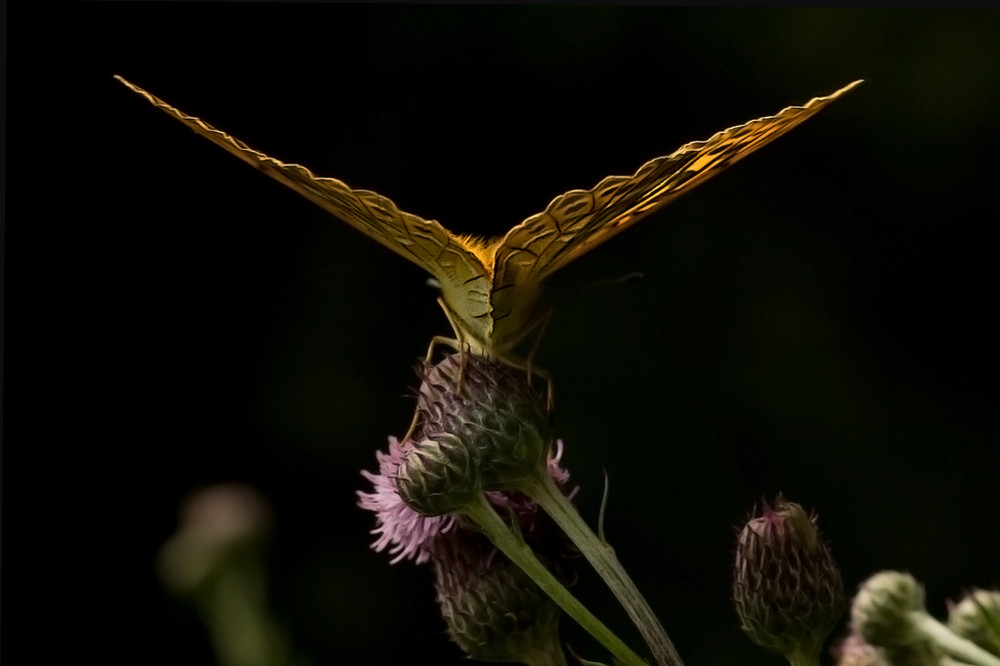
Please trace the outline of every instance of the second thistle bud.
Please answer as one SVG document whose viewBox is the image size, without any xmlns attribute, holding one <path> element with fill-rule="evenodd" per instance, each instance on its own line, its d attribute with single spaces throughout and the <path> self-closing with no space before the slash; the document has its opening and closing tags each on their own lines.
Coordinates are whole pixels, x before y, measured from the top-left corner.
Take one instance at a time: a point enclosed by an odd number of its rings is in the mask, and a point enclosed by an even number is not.
<svg viewBox="0 0 1000 666">
<path fill-rule="evenodd" d="M 435 439 L 426 439 L 419 443 L 406 454 L 398 469 L 397 484 L 399 495 L 408 506 L 418 513 L 427 516 L 441 515 L 461 508 L 474 500 L 481 490 L 478 468 L 478 452 L 466 446 L 459 438 L 449 434 L 441 434 Z"/>
<path fill-rule="evenodd" d="M 845 600 L 841 575 L 829 549 L 820 536 L 814 520 L 799 505 L 785 500 L 780 495 L 773 508 L 765 504 L 763 514 L 750 520 L 739 534 L 734 572 L 733 599 L 743 630 L 758 645 L 785 655 L 793 665 L 801 661 L 808 662 L 818 655 L 826 638 L 844 610 Z"/>
<path fill-rule="evenodd" d="M 434 550 L 435 585 L 438 603 L 450 637 L 470 658 L 483 661 L 516 662 L 526 664 L 565 664 L 558 633 L 559 608 L 522 570 L 493 548 L 492 544 L 481 534 L 460 528 L 449 532 L 436 542 Z M 543 556 L 551 554 L 558 560 L 562 553 L 543 551 Z"/>
<path fill-rule="evenodd" d="M 471 354 L 453 354 L 426 370 L 419 392 L 417 409 L 421 419 L 424 438 L 436 439 L 444 433 L 456 437 L 479 456 L 479 471 L 483 489 L 514 489 L 519 481 L 535 473 L 543 465 L 551 443 L 551 435 L 547 413 L 540 397 L 528 384 L 523 372 Z"/>
</svg>

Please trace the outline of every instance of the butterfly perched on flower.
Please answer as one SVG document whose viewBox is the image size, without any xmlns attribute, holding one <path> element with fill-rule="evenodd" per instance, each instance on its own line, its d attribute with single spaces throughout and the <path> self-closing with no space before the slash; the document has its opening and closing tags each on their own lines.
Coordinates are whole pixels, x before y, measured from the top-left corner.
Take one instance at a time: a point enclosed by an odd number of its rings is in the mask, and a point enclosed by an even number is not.
<svg viewBox="0 0 1000 666">
<path fill-rule="evenodd" d="M 427 270 L 440 284 L 442 305 L 454 329 L 461 347 L 482 356 L 515 362 L 512 349 L 539 323 L 535 307 L 541 283 L 549 275 L 689 190 L 808 119 L 862 81 L 856 81 L 827 96 L 814 98 L 802 106 L 789 106 L 773 116 L 764 117 L 718 132 L 707 140 L 687 143 L 668 155 L 652 159 L 630 176 L 609 176 L 589 190 L 572 190 L 553 199 L 546 209 L 515 226 L 502 237 L 486 240 L 452 233 L 438 223 L 399 210 L 391 200 L 372 191 L 351 188 L 338 179 L 315 176 L 304 166 L 282 162 L 259 152 L 201 120 L 184 113 L 117 75 L 119 81 L 198 133 L 292 189 L 329 212 Z"/>
</svg>

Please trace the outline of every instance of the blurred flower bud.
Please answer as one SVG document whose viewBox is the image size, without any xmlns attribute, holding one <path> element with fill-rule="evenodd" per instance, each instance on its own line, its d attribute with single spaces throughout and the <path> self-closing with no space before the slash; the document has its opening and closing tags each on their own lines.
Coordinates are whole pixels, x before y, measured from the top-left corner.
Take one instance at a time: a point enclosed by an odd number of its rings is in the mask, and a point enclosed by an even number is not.
<svg viewBox="0 0 1000 666">
<path fill-rule="evenodd" d="M 191 603 L 208 631 L 218 664 L 229 666 L 284 666 L 291 663 L 292 655 L 284 630 L 268 611 L 265 543 L 272 524 L 272 513 L 265 497 L 249 486 L 234 483 L 210 486 L 194 493 L 182 504 L 179 528 L 162 547 L 157 563 L 162 583 L 173 593 Z"/>
<path fill-rule="evenodd" d="M 837 666 L 941 666 L 941 653 L 931 641 L 922 639 L 909 644 L 884 647 L 876 647 L 867 642 L 853 629 L 837 651 Z"/>
<path fill-rule="evenodd" d="M 780 494 L 772 508 L 765 503 L 762 515 L 749 520 L 738 537 L 733 586 L 733 599 L 743 630 L 758 645 L 783 654 L 794 664 L 800 659 L 815 660 L 825 640 L 843 612 L 845 604 L 841 575 L 828 547 L 821 538 L 815 523 L 798 504 L 787 502 Z"/>
<path fill-rule="evenodd" d="M 456 511 L 475 499 L 481 490 L 478 468 L 478 450 L 467 447 L 457 436 L 445 433 L 437 435 L 437 439 L 425 439 L 407 452 L 399 467 L 397 480 L 399 495 L 408 506 L 423 516 L 436 516 Z"/>
<path fill-rule="evenodd" d="M 457 529 L 441 536 L 434 544 L 435 587 L 438 601 L 450 637 L 470 658 L 483 661 L 515 662 L 532 665 L 565 665 L 565 659 L 560 646 L 558 627 L 560 609 L 522 570 L 497 551 L 483 535 L 466 529 Z"/>
<path fill-rule="evenodd" d="M 954 633 L 972 642 L 995 655 L 1000 656 L 1000 591 L 992 590 L 975 589 L 970 592 L 958 603 L 949 605 L 949 615 L 947 625 Z"/>
<path fill-rule="evenodd" d="M 1000 666 L 1000 659 L 975 643 L 960 636 L 931 616 L 926 610 L 923 588 L 911 575 L 893 571 L 884 571 L 872 576 L 862 584 L 852 604 L 851 615 L 852 626 L 869 643 L 876 646 L 892 666 L 937 666 L 944 655 L 962 663 L 980 666 Z"/>
<path fill-rule="evenodd" d="M 851 632 L 839 645 L 834 652 L 836 659 L 836 666 L 890 666 L 875 647 L 865 642 L 863 638 L 855 632 Z"/>
<path fill-rule="evenodd" d="M 941 666 L 942 651 L 930 639 L 921 639 L 909 644 L 880 647 L 876 649 L 890 666 Z"/>
<path fill-rule="evenodd" d="M 878 646 L 901 645 L 916 642 L 920 637 L 915 634 L 914 622 L 911 613 L 915 611 L 926 614 L 924 592 L 922 587 L 911 574 L 893 571 L 883 571 L 872 576 L 862 584 L 852 604 L 851 613 L 852 625 L 868 643 Z"/>
<path fill-rule="evenodd" d="M 230 560 L 248 551 L 257 552 L 271 528 L 272 516 L 268 502 L 254 489 L 245 485 L 234 483 L 209 486 L 192 493 L 181 505 L 178 529 L 163 546 L 158 556 L 157 565 L 162 582 L 175 593 L 184 594 L 195 590 L 204 580 L 221 567 L 228 566 Z"/>
<path fill-rule="evenodd" d="M 453 434 L 478 453 L 480 476 L 484 490 L 514 489 L 519 481 L 536 473 L 543 467 L 552 439 L 549 423 L 543 400 L 526 382 L 523 372 L 472 354 L 452 354 L 437 364 L 427 368 L 419 391 L 417 409 L 421 419 L 423 439 L 436 439 L 443 434 Z"/>
</svg>

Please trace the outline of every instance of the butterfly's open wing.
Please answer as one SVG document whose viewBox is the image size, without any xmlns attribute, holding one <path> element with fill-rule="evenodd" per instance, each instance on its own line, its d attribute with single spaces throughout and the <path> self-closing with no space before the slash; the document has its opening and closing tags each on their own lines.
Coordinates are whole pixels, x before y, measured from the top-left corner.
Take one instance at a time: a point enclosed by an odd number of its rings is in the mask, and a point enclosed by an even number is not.
<svg viewBox="0 0 1000 666">
<path fill-rule="evenodd" d="M 645 164 L 632 176 L 607 177 L 590 190 L 574 190 L 555 198 L 544 211 L 529 218 L 509 231 L 497 248 L 494 261 L 494 293 L 516 292 L 522 286 L 530 287 L 647 215 L 803 122 L 828 104 L 860 83 L 857 81 L 827 96 L 814 98 L 801 107 L 788 107 L 774 116 L 765 117 L 719 132 L 706 141 L 696 141 L 684 145 L 670 155 L 656 158 Z"/>
<path fill-rule="evenodd" d="M 489 272 L 462 240 L 452 235 L 438 223 L 399 210 L 392 201 L 372 191 L 352 189 L 338 179 L 314 176 L 307 168 L 297 164 L 286 164 L 251 148 L 238 139 L 214 128 L 206 122 L 186 114 L 120 77 L 114 77 L 125 85 L 199 134 L 304 196 L 312 202 L 430 272 L 440 283 L 446 299 L 455 308 L 472 317 L 489 312 Z"/>
</svg>

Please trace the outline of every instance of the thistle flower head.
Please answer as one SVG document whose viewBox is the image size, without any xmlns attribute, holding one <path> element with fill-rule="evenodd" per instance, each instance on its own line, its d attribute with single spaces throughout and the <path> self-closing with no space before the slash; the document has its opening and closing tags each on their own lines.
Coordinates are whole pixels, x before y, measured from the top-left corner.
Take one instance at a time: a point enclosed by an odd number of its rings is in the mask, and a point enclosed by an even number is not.
<svg viewBox="0 0 1000 666">
<path fill-rule="evenodd" d="M 431 561 L 434 542 L 454 529 L 459 529 L 456 516 L 448 514 L 431 516 L 422 515 L 409 506 L 400 495 L 400 469 L 408 455 L 416 446 L 412 439 L 402 443 L 390 436 L 388 450 L 376 454 L 379 468 L 377 472 L 362 471 L 361 473 L 373 486 L 373 492 L 358 491 L 359 506 L 376 514 L 376 527 L 371 533 L 378 536 L 371 548 L 379 552 L 387 550 L 393 556 L 392 563 L 411 558 L 419 565 Z M 519 518 L 522 532 L 529 534 L 535 530 L 536 521 L 532 518 L 540 511 L 536 504 L 519 493 L 486 492 L 487 499 L 505 515 L 513 511 Z M 557 484 L 563 485 L 569 481 L 569 472 L 560 464 L 564 445 L 558 440 L 555 447 L 549 455 L 547 463 L 548 473 Z"/>
<path fill-rule="evenodd" d="M 434 440 L 445 434 L 456 436 L 468 447 L 478 452 L 480 476 L 484 489 L 515 489 L 519 481 L 535 473 L 544 462 L 552 440 L 548 417 L 542 399 L 527 383 L 523 372 L 472 354 L 454 354 L 425 369 L 418 395 L 417 410 L 421 418 L 422 438 Z"/>
<path fill-rule="evenodd" d="M 786 501 L 779 495 L 773 508 L 765 504 L 762 515 L 751 519 L 743 528 L 738 538 L 733 585 L 733 600 L 744 631 L 758 645 L 780 653 L 791 659 L 793 655 L 818 655 L 824 641 L 842 613 L 845 603 L 841 575 L 828 547 L 821 538 L 815 523 L 798 504 Z"/>
<path fill-rule="evenodd" d="M 380 552 L 386 550 L 393 556 L 392 563 L 407 559 L 413 559 L 419 564 L 427 562 L 431 556 L 430 546 L 437 537 L 453 528 L 456 519 L 451 516 L 422 516 L 407 505 L 400 496 L 397 485 L 398 471 L 406 455 L 415 446 L 411 440 L 401 443 L 394 437 L 390 437 L 388 451 L 376 453 L 379 469 L 377 473 L 364 471 L 360 473 L 374 485 L 373 493 L 358 491 L 359 507 L 376 513 L 377 526 L 371 533 L 379 536 L 372 545 L 373 549 Z"/>
<path fill-rule="evenodd" d="M 1000 657 L 1000 591 L 994 590 L 974 589 L 968 593 L 956 604 L 949 604 L 949 613 L 947 625 L 954 633 L 972 642 L 995 655 Z"/>
</svg>

